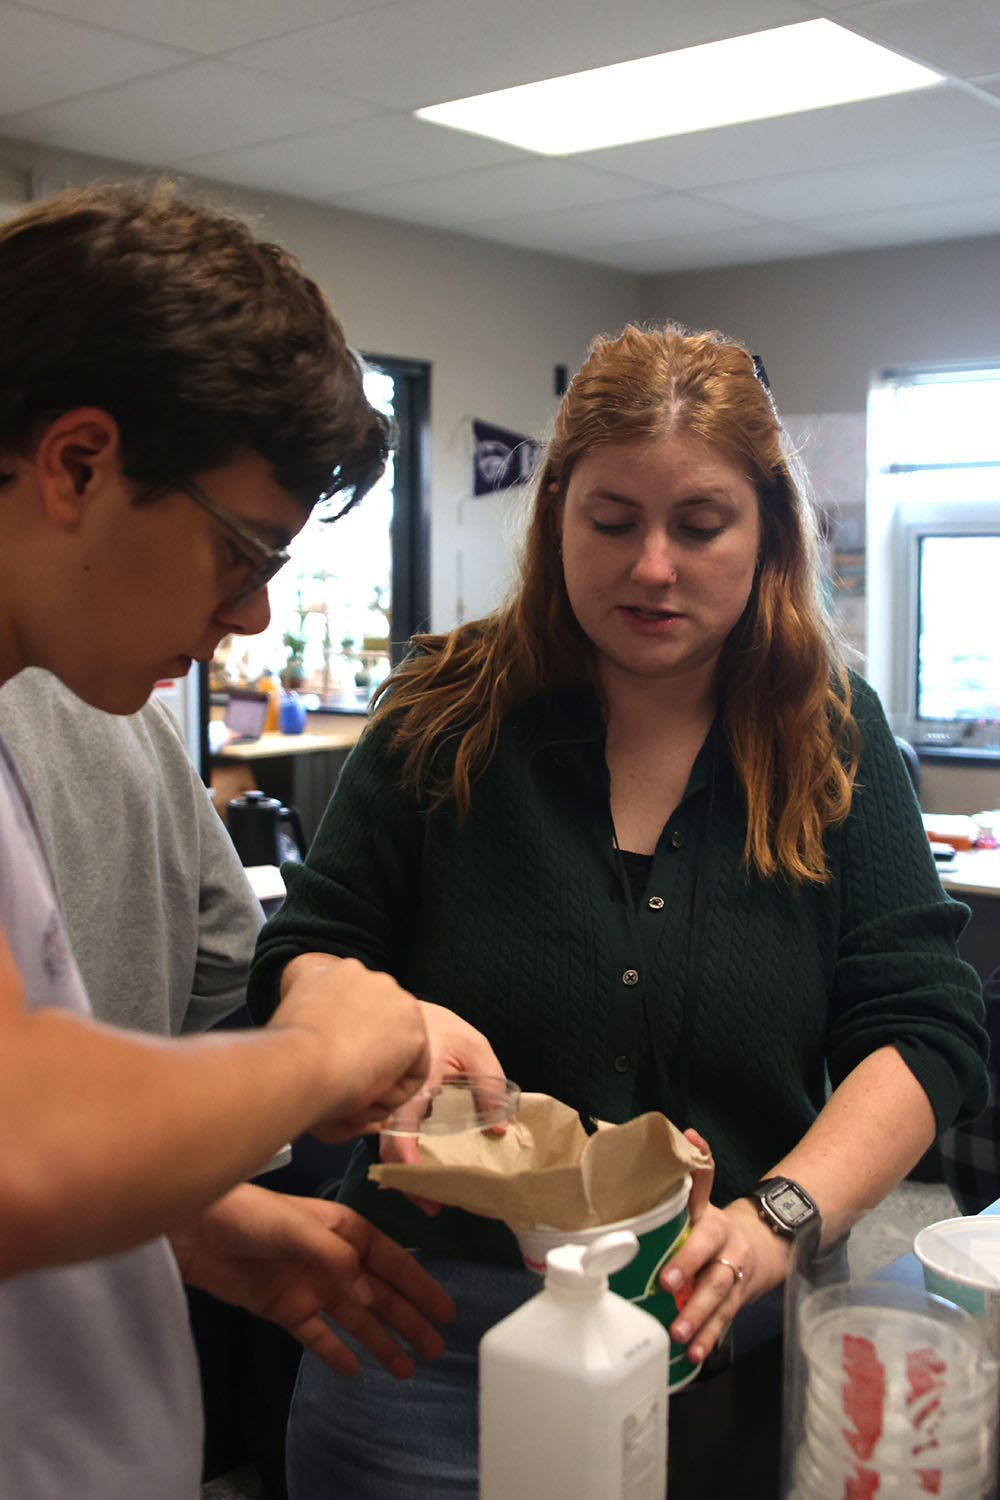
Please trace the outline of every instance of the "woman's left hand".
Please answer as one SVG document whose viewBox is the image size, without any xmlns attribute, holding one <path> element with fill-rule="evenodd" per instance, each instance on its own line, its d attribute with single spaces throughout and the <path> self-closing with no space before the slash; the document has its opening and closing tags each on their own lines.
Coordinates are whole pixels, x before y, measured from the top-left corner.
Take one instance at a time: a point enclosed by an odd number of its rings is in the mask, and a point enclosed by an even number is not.
<svg viewBox="0 0 1000 1500">
<path fill-rule="evenodd" d="M 679 1314 L 669 1329 L 673 1341 L 687 1345 L 691 1360 L 699 1364 L 717 1344 L 741 1306 L 755 1299 L 784 1279 L 789 1260 L 789 1244 L 762 1223 L 749 1199 L 738 1199 L 722 1210 L 709 1203 L 715 1165 L 695 1173 L 690 1200 L 691 1232 L 684 1244 L 660 1274 L 661 1284 L 678 1300 Z M 684 1135 L 701 1150 L 710 1152 L 708 1144 L 696 1131 L 688 1129 Z"/>
</svg>

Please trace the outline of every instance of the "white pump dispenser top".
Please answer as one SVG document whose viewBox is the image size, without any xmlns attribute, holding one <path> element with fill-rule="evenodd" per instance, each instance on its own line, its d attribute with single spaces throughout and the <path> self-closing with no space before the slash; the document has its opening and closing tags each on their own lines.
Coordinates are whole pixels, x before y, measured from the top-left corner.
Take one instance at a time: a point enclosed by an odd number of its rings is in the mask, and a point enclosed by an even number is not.
<svg viewBox="0 0 1000 1500">
<path fill-rule="evenodd" d="M 579 1296 L 597 1298 L 608 1288 L 608 1277 L 632 1261 L 638 1249 L 638 1238 L 629 1230 L 611 1231 L 588 1245 L 568 1244 L 556 1247 L 547 1253 L 545 1284 L 547 1290 L 566 1291 Z"/>
</svg>

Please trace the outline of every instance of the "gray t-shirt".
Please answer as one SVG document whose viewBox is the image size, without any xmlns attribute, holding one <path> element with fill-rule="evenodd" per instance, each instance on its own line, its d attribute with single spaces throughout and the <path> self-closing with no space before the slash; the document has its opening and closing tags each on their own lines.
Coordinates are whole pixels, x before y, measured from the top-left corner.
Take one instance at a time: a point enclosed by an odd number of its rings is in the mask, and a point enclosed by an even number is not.
<svg viewBox="0 0 1000 1500">
<path fill-rule="evenodd" d="M 200 1489 L 202 1426 L 199 1374 L 179 1271 L 167 1242 L 161 1239 L 127 1253 L 73 1266 L 26 1273 L 0 1281 L 0 1500 L 196 1500 Z M 23 979 L 28 1007 L 55 1006 L 81 1013 L 90 1012 L 27 799 L 4 746 L 0 740 L 0 921 Z M 16 1139 L 3 1148 L 17 1150 Z"/>
<path fill-rule="evenodd" d="M 188 755 L 175 720 L 156 698 L 131 717 L 114 716 L 85 704 L 49 672 L 29 668 L 0 687 L 0 728 L 26 787 L 42 833 L 77 960 L 94 1014 L 112 1024 L 169 1035 L 206 1029 L 243 1001 L 248 969 L 263 914 L 228 833 Z"/>
</svg>

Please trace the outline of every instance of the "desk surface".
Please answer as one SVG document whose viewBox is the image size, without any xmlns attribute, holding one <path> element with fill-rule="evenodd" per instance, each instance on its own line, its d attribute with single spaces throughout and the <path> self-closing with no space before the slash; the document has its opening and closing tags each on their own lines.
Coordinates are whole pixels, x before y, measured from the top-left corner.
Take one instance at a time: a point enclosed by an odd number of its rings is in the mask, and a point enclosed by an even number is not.
<svg viewBox="0 0 1000 1500">
<path fill-rule="evenodd" d="M 257 898 L 262 902 L 282 900 L 285 894 L 285 885 L 278 866 L 272 865 L 245 866 L 245 874 Z"/>
<path fill-rule="evenodd" d="M 323 715 L 324 724 L 321 729 L 308 728 L 302 734 L 289 735 L 276 732 L 264 733 L 258 740 L 223 745 L 213 753 L 217 759 L 246 761 L 320 751 L 350 749 L 357 741 L 368 720 L 360 716 L 352 715 L 335 716 Z"/>
<path fill-rule="evenodd" d="M 991 896 L 1000 896 L 1000 849 L 957 851 L 948 873 L 939 872 L 942 885 L 946 891 L 959 895 L 963 893 Z"/>
</svg>

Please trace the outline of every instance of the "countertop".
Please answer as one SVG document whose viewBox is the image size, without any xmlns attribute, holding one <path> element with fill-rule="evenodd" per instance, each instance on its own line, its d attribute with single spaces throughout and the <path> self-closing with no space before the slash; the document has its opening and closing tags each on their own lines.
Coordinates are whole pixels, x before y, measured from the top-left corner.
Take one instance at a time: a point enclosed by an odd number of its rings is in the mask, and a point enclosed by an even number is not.
<svg viewBox="0 0 1000 1500">
<path fill-rule="evenodd" d="M 945 869 L 939 870 L 942 887 L 951 894 L 977 894 L 991 896 L 1000 896 L 1000 849 L 989 849 L 956 851 L 954 858 Z"/>
<path fill-rule="evenodd" d="M 322 751 L 349 749 L 358 741 L 367 721 L 362 715 L 310 715 L 305 732 L 299 734 L 265 733 L 255 740 L 225 744 L 213 752 L 213 758 L 245 761 Z"/>
</svg>

